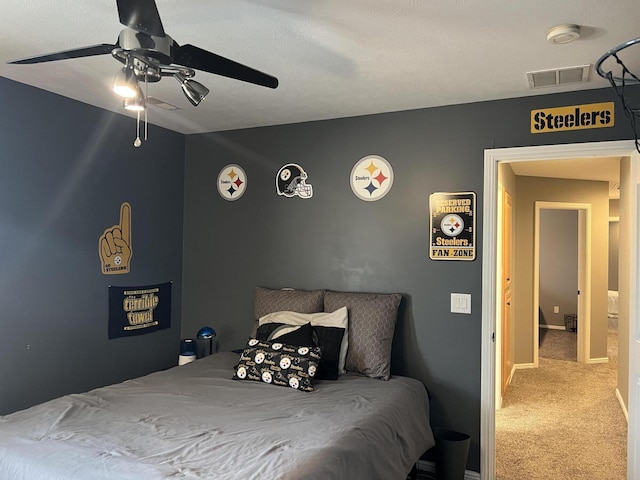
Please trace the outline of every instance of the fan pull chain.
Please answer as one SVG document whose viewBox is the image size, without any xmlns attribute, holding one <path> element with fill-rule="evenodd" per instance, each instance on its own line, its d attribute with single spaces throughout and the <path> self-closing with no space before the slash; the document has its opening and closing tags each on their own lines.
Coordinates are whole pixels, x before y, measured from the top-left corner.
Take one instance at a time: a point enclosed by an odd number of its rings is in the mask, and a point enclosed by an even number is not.
<svg viewBox="0 0 640 480">
<path fill-rule="evenodd" d="M 144 140 L 146 141 L 148 137 L 148 119 L 146 102 L 148 95 L 148 78 L 145 72 L 145 91 L 143 101 L 144 99 Z M 134 147 L 140 147 L 142 143 L 140 136 L 140 112 L 138 109 L 137 113 L 136 134 L 136 138 L 134 142 Z"/>
<path fill-rule="evenodd" d="M 136 138 L 133 144 L 135 148 L 136 147 L 140 147 L 142 142 L 141 141 L 139 134 L 140 130 L 140 113 L 138 110 L 137 115 L 136 134 L 137 134 Z"/>
<path fill-rule="evenodd" d="M 147 107 L 146 103 L 148 96 L 148 78 L 146 72 L 145 74 L 145 107 L 144 111 L 145 115 L 145 126 L 144 139 L 146 142 L 147 138 L 148 128 Z"/>
</svg>

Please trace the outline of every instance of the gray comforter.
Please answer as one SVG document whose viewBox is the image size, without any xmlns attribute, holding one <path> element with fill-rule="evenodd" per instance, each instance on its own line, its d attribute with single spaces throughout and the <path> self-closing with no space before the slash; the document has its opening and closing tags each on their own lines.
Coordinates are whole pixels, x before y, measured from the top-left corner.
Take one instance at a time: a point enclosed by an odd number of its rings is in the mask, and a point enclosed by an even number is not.
<svg viewBox="0 0 640 480">
<path fill-rule="evenodd" d="M 400 376 L 384 381 L 348 374 L 335 381 L 317 381 L 314 393 L 249 381 L 231 380 L 238 354 L 220 353 L 192 363 L 82 394 L 70 395 L 0 418 L 0 479 L 23 480 L 116 480 L 207 479 L 402 480 L 419 456 L 434 444 L 428 417 L 428 401 L 424 386 L 415 380 Z"/>
</svg>

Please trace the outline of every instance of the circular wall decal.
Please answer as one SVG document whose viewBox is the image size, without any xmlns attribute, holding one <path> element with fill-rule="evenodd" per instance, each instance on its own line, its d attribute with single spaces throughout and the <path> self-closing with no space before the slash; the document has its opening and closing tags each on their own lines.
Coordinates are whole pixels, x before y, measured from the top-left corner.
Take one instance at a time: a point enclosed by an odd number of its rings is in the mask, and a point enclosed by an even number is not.
<svg viewBox="0 0 640 480">
<path fill-rule="evenodd" d="M 359 160 L 354 166 L 351 172 L 350 183 L 353 193 L 362 200 L 367 201 L 377 201 L 384 197 L 390 190 L 392 186 L 394 178 L 393 169 L 387 160 L 380 156 L 376 155 L 369 155 Z"/>
<path fill-rule="evenodd" d="M 219 193 L 225 200 L 234 201 L 240 198 L 245 193 L 247 184 L 247 178 L 243 169 L 239 166 L 235 164 L 229 164 L 220 171 L 217 181 L 217 188 Z"/>
</svg>

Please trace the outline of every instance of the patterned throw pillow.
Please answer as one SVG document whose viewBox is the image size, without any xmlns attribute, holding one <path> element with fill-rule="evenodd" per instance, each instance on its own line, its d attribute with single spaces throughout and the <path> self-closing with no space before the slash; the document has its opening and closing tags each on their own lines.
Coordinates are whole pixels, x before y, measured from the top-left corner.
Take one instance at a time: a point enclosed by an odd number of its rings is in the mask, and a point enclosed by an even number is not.
<svg viewBox="0 0 640 480">
<path fill-rule="evenodd" d="M 327 312 L 346 305 L 348 309 L 348 335 L 349 347 L 347 353 L 345 366 L 346 370 L 356 372 L 374 378 L 388 380 L 391 375 L 391 354 L 392 344 L 399 306 L 402 298 L 401 294 L 354 293 L 327 291 L 324 298 L 324 307 Z"/>
<path fill-rule="evenodd" d="M 271 328 L 266 331 L 263 328 L 264 326 L 258 328 L 256 338 L 262 341 L 276 341 L 290 345 L 306 346 L 311 345 L 317 345 L 313 338 L 313 329 L 310 322 L 305 323 L 307 324 L 299 325 L 277 324 L 270 324 Z"/>
<path fill-rule="evenodd" d="M 286 386 L 299 390 L 309 392 L 314 390 L 312 380 L 316 372 L 321 356 L 322 348 L 313 346 L 294 346 L 276 342 L 260 341 L 251 337 L 247 343 L 246 347 L 240 357 L 233 379 L 238 380 L 253 380 L 280 386 Z"/>
</svg>

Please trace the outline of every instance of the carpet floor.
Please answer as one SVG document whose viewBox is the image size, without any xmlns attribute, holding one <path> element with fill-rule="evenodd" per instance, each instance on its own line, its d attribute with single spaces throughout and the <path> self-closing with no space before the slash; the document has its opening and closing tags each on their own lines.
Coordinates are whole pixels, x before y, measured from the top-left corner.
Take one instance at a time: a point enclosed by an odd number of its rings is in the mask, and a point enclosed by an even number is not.
<svg viewBox="0 0 640 480">
<path fill-rule="evenodd" d="M 617 330 L 609 328 L 608 347 L 609 363 L 588 365 L 576 362 L 576 333 L 559 330 L 547 330 L 542 337 L 538 369 L 517 370 L 503 400 L 503 407 L 496 411 L 496 480 L 626 480 L 627 423 L 615 394 L 617 373 Z"/>
</svg>

